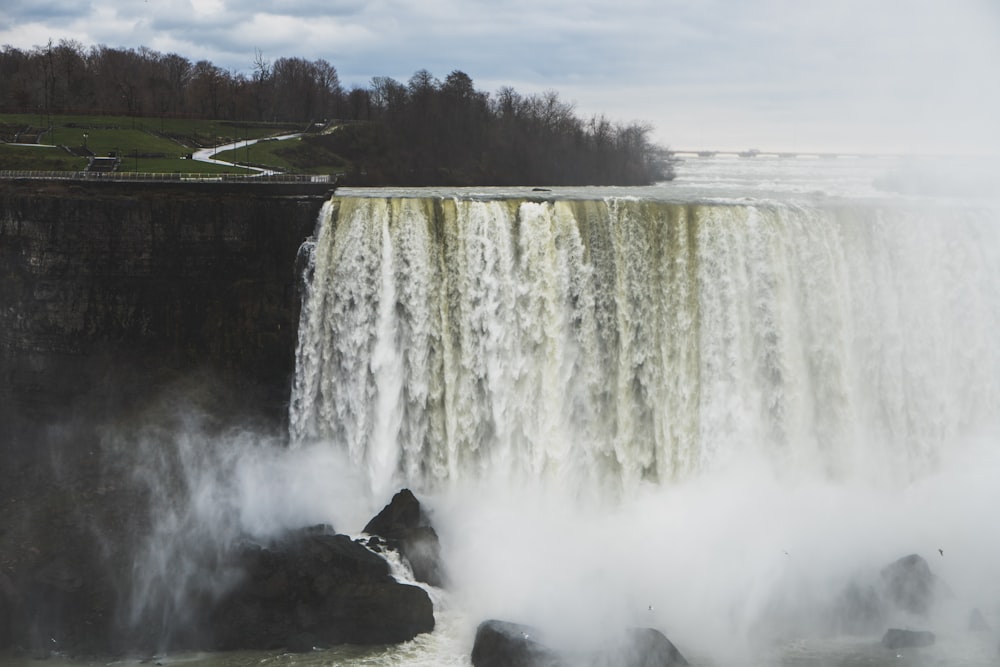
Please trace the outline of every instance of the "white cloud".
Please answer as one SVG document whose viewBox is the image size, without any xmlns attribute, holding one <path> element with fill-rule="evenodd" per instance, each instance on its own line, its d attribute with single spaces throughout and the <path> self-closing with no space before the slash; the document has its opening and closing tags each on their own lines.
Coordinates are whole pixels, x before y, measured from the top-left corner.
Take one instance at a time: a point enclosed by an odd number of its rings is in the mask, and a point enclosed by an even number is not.
<svg viewBox="0 0 1000 667">
<path fill-rule="evenodd" d="M 271 60 L 286 56 L 324 58 L 337 67 L 345 84 L 366 84 L 372 76 L 385 75 L 404 80 L 423 67 L 440 77 L 461 68 L 487 91 L 508 83 L 527 93 L 554 88 L 586 114 L 603 111 L 616 118 L 653 121 L 659 139 L 674 145 L 762 145 L 768 142 L 806 146 L 834 141 L 861 145 L 962 143 L 967 146 L 991 141 L 1000 148 L 994 118 L 1000 115 L 1000 78 L 990 71 L 1000 59 L 1000 6 L 992 0 L 899 0 L 805 3 L 792 0 L 620 0 L 612 5 L 585 0 L 429 0 L 420 4 L 401 0 L 255 0 L 239 3 L 226 0 L 153 0 L 124 3 L 9 0 L 0 24 L 0 42 L 26 48 L 69 37 L 87 44 L 152 48 L 210 61 L 228 70 L 248 71 L 258 48 Z"/>
<path fill-rule="evenodd" d="M 210 16 L 222 14 L 225 10 L 225 2 L 222 0 L 190 0 L 190 5 L 194 12 L 195 16 Z"/>
</svg>

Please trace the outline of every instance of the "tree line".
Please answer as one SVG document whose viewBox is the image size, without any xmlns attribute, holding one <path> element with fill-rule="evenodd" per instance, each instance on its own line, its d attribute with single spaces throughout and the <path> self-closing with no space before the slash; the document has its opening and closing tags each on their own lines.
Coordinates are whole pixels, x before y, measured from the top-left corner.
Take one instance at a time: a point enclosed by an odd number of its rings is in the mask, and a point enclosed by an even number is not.
<svg viewBox="0 0 1000 667">
<path fill-rule="evenodd" d="M 62 40 L 28 50 L 5 46 L 0 51 L 0 110 L 9 113 L 64 113 L 126 115 L 154 115 L 248 121 L 302 122 L 318 118 L 338 116 L 345 96 L 335 68 L 324 60 L 309 61 L 294 57 L 268 62 L 258 53 L 250 74 L 225 70 L 206 60 L 193 62 L 175 53 L 164 54 L 148 48 L 114 48 L 102 45 L 87 48 L 74 40 Z"/>
<path fill-rule="evenodd" d="M 227 71 L 205 60 L 194 62 L 175 53 L 163 54 L 148 48 L 86 47 L 70 39 L 25 50 L 5 45 L 0 51 L 0 111 L 8 113 L 64 113 L 205 118 L 249 122 L 323 123 L 335 129 L 311 140 L 353 162 L 355 182 L 387 184 L 643 184 L 672 177 L 671 164 L 650 140 L 651 127 L 640 123 L 615 123 L 600 115 L 583 120 L 554 92 L 524 95 L 507 86 L 491 94 L 476 89 L 470 76 L 456 69 L 440 81 L 426 70 L 418 70 L 405 84 L 389 77 L 374 77 L 367 86 L 342 87 L 336 68 L 326 60 L 283 57 L 268 62 L 258 50 L 248 73 Z"/>
</svg>

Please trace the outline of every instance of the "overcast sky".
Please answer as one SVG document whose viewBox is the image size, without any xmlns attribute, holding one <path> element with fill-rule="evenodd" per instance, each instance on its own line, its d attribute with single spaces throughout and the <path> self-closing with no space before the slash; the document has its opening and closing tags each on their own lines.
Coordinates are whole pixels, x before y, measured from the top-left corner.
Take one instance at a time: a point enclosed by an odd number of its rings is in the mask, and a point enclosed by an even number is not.
<svg viewBox="0 0 1000 667">
<path fill-rule="evenodd" d="M 423 67 L 441 79 L 457 68 L 471 75 L 478 89 L 490 92 L 508 84 L 525 93 L 555 90 L 583 116 L 601 112 L 617 120 L 650 122 L 658 142 L 678 148 L 721 148 L 933 152 L 1000 152 L 1000 0 L 618 0 L 600 3 L 581 0 L 6 0 L 0 16 L 0 43 L 25 49 L 70 38 L 89 46 L 146 47 L 196 60 L 207 59 L 226 70 L 249 72 L 257 49 L 270 61 L 285 56 L 325 59 L 336 67 L 345 86 L 366 85 L 373 76 L 390 76 L 403 82 Z"/>
</svg>

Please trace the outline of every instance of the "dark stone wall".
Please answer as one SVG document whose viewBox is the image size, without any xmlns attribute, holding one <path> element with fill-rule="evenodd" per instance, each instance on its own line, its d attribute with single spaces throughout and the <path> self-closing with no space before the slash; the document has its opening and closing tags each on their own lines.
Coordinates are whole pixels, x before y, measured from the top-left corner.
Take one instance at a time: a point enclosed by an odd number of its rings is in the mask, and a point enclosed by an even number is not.
<svg viewBox="0 0 1000 667">
<path fill-rule="evenodd" d="M 101 188 L 51 182 L 41 184 L 0 182 L 0 396 L 8 432 L 15 421 L 24 429 L 64 416 L 83 400 L 91 410 L 140 398 L 171 378 L 197 369 L 225 375 L 233 387 L 260 402 L 256 407 L 271 417 L 281 417 L 292 373 L 299 301 L 294 266 L 299 245 L 313 230 L 323 197 L 287 196 L 270 192 L 265 184 L 254 190 L 215 190 L 209 185 L 164 189 L 151 185 L 125 183 Z"/>
<path fill-rule="evenodd" d="M 281 433 L 293 371 L 300 297 L 296 261 L 299 246 L 313 231 L 326 193 L 310 193 L 263 184 L 245 188 L 227 185 L 86 184 L 0 180 L 0 646 L 55 649 L 54 641 L 103 653 L 113 646 L 119 575 L 129 564 L 129 553 L 119 547 L 141 521 L 140 498 L 108 474 L 107 454 L 101 452 L 101 429 L 140 413 L 171 388 L 212 386 L 214 413 L 222 420 L 251 419 Z"/>
</svg>

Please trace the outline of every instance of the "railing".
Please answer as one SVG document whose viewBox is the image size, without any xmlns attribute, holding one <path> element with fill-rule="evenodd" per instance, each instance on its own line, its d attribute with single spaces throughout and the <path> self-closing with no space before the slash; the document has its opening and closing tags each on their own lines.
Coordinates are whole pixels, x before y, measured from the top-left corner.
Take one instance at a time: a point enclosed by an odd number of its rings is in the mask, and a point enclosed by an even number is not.
<svg viewBox="0 0 1000 667">
<path fill-rule="evenodd" d="M 81 181 L 162 182 L 198 182 L 209 183 L 213 182 L 282 183 L 323 183 L 336 184 L 337 175 L 280 174 L 245 175 L 239 174 L 171 173 L 108 172 L 0 170 L 0 179 L 70 180 Z"/>
</svg>

